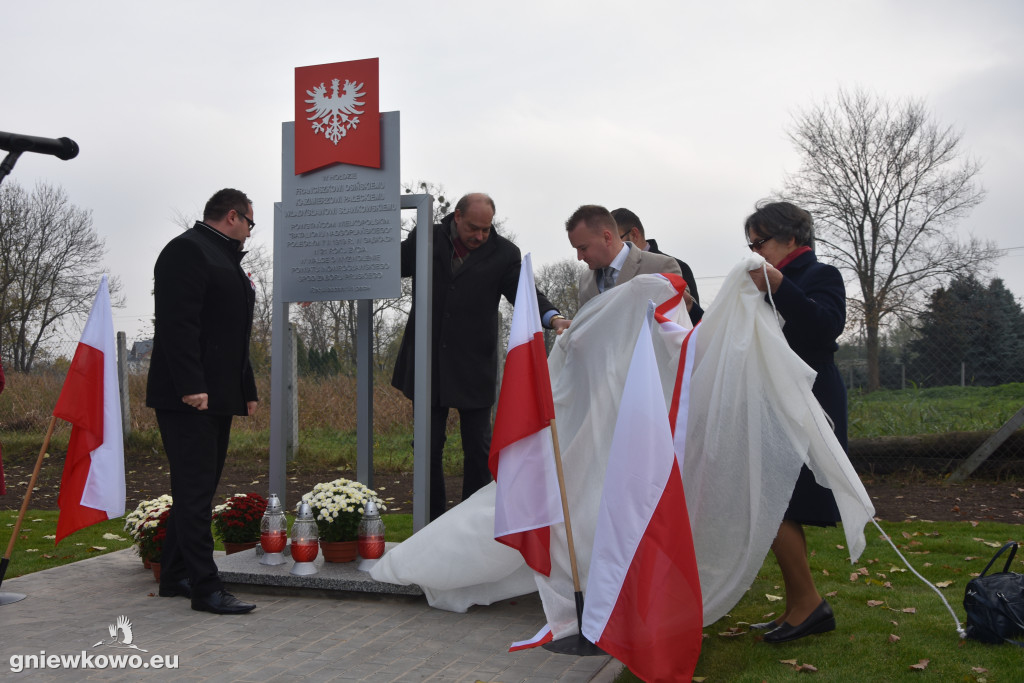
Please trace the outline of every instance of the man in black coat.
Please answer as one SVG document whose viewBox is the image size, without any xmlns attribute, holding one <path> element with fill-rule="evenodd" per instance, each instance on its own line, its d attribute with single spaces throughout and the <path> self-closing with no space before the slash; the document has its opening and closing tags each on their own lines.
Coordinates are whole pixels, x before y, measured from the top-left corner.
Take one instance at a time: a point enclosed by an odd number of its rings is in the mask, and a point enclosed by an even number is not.
<svg viewBox="0 0 1024 683">
<path fill-rule="evenodd" d="M 446 500 L 442 460 L 448 412 L 453 407 L 459 411 L 464 459 L 463 500 L 490 482 L 488 463 L 491 435 L 490 413 L 496 397 L 498 354 L 498 306 L 502 295 L 514 305 L 521 264 L 521 254 L 518 247 L 498 234 L 492 224 L 495 213 L 494 202 L 488 195 L 476 193 L 461 197 L 454 211 L 433 227 L 434 251 L 433 257 L 431 442 L 430 519 L 434 519 L 445 512 Z M 415 309 L 406 326 L 391 384 L 401 390 L 407 398 L 414 399 Z M 538 303 L 544 325 L 560 331 L 570 324 L 538 290 Z M 415 228 L 401 246 L 401 276 L 415 276 Z"/>
<path fill-rule="evenodd" d="M 255 299 L 254 287 L 240 264 L 243 244 L 254 226 L 252 203 L 243 192 L 226 188 L 214 194 L 205 206 L 203 220 L 168 243 L 158 257 L 154 272 L 155 334 L 147 387 L 147 406 L 154 408 L 169 464 L 173 502 L 161 558 L 160 597 L 190 596 L 194 610 L 234 615 L 251 611 L 256 605 L 240 601 L 223 588 L 213 556 L 213 540 L 210 528 L 212 503 L 224 465 L 233 415 L 253 415 L 257 405 L 257 393 L 248 351 Z"/>
</svg>

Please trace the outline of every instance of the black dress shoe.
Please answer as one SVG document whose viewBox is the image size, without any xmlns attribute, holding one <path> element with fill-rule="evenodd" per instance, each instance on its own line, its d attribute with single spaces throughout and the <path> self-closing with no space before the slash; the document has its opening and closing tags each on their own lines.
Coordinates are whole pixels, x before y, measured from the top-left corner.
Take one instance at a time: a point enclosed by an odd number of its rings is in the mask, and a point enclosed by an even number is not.
<svg viewBox="0 0 1024 683">
<path fill-rule="evenodd" d="M 180 580 L 165 584 L 161 582 L 158 593 L 160 597 L 171 597 L 182 596 L 187 598 L 191 598 L 191 584 L 189 578 L 185 578 Z"/>
<path fill-rule="evenodd" d="M 763 641 L 769 643 L 780 643 L 795 640 L 810 635 L 832 631 L 837 627 L 833 611 L 827 601 L 823 600 L 800 625 L 792 626 L 787 621 L 768 633 L 763 637 Z"/>
<path fill-rule="evenodd" d="M 203 611 L 219 614 L 243 614 L 252 611 L 257 605 L 240 601 L 230 593 L 223 589 L 207 595 L 199 597 L 193 597 L 191 603 L 192 610 Z"/>
</svg>

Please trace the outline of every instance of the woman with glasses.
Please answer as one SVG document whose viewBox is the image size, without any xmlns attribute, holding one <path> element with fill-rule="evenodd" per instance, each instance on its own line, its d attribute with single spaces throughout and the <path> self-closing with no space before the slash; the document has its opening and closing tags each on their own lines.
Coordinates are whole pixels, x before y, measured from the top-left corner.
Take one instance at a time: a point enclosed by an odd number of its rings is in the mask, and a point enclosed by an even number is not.
<svg viewBox="0 0 1024 683">
<path fill-rule="evenodd" d="M 846 390 L 833 356 L 838 347 L 837 340 L 844 330 L 846 315 L 844 282 L 837 268 L 818 262 L 813 250 L 814 234 L 812 217 L 808 212 L 788 202 L 762 202 L 746 220 L 744 228 L 749 248 L 765 258 L 768 264 L 749 273 L 760 291 L 770 291 L 770 298 L 784 322 L 783 333 L 790 346 L 818 374 L 811 390 L 833 423 L 836 435 L 845 452 L 847 448 L 847 407 Z M 752 625 L 754 629 L 768 630 L 763 640 L 770 643 L 785 642 L 835 629 L 835 618 L 830 607 L 817 591 L 809 566 L 803 525 L 835 526 L 840 518 L 832 491 L 818 484 L 806 464 L 800 472 L 790 503 L 772 547 L 782 573 L 786 597 L 785 612 L 773 621 Z"/>
</svg>

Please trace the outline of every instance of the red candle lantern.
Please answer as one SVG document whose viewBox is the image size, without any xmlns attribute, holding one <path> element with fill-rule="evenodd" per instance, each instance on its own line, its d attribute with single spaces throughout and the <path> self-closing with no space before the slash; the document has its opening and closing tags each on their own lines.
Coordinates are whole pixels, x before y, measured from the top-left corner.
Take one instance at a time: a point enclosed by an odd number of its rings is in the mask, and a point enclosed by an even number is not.
<svg viewBox="0 0 1024 683">
<path fill-rule="evenodd" d="M 372 500 L 366 503 L 363 516 L 358 527 L 358 553 L 364 559 L 379 559 L 385 552 L 385 526 L 381 518 L 376 504 Z"/>
<path fill-rule="evenodd" d="M 310 505 L 303 501 L 299 506 L 295 520 L 292 526 L 291 537 L 291 555 L 295 563 L 289 573 L 295 575 L 309 575 L 317 573 L 317 569 L 314 563 L 319 551 L 317 526 Z"/>
<path fill-rule="evenodd" d="M 273 566 L 282 564 L 286 562 L 283 552 L 287 543 L 287 520 L 283 512 L 279 497 L 272 493 L 269 498 L 266 510 L 260 524 L 260 544 L 264 554 L 259 559 L 260 564 Z"/>
</svg>

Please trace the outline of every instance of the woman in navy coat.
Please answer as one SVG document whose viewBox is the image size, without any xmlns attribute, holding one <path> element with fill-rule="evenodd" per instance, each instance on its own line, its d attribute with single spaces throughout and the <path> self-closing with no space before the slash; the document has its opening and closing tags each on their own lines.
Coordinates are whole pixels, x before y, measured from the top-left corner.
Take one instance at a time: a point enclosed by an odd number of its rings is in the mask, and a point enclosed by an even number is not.
<svg viewBox="0 0 1024 683">
<path fill-rule="evenodd" d="M 756 211 L 747 218 L 744 226 L 750 249 L 764 257 L 768 263 L 766 280 L 765 269 L 752 270 L 750 276 L 761 291 L 770 289 L 772 301 L 784 321 L 783 333 L 790 346 L 817 374 L 812 391 L 833 423 L 836 435 L 845 450 L 847 446 L 847 407 L 846 390 L 834 361 L 838 338 L 844 330 L 846 317 L 846 295 L 842 276 L 835 267 L 818 262 L 813 251 L 814 234 L 812 216 L 789 202 L 760 203 Z M 782 572 L 786 594 L 786 607 L 782 617 L 753 627 L 767 630 L 764 642 L 784 642 L 836 629 L 833 611 L 816 589 L 808 562 L 806 542 L 802 525 L 835 526 L 840 517 L 832 492 L 816 482 L 810 470 L 803 466 L 789 505 L 772 548 Z"/>
</svg>

